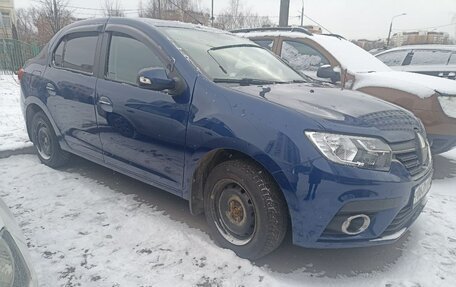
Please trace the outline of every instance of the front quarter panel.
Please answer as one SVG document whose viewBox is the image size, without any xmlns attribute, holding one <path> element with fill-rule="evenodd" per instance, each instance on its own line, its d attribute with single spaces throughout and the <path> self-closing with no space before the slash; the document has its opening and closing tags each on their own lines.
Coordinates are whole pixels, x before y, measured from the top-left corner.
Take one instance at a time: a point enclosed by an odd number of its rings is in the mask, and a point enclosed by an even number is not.
<svg viewBox="0 0 456 287">
<path fill-rule="evenodd" d="M 304 135 L 304 129 L 321 130 L 322 128 L 316 122 L 296 112 L 270 102 L 260 96 L 252 96 L 215 84 L 204 78 L 200 77 L 196 82 L 193 99 L 190 111 L 187 134 L 186 168 L 184 184 L 184 198 L 190 199 L 193 174 L 204 156 L 210 152 L 219 149 L 228 149 L 240 152 L 255 160 L 267 170 L 274 178 L 280 187 L 287 202 L 292 219 L 297 219 L 300 208 L 296 192 L 299 182 L 311 172 L 309 162 L 320 157 L 319 153 L 314 149 Z"/>
</svg>

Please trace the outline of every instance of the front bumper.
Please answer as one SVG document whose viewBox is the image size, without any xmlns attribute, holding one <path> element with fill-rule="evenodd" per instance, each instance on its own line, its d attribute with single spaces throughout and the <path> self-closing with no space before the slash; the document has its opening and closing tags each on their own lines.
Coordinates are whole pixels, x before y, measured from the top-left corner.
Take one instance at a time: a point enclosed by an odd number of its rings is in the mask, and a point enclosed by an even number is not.
<svg viewBox="0 0 456 287">
<path fill-rule="evenodd" d="M 382 172 L 359 169 L 345 166 L 331 164 L 322 159 L 315 161 L 307 178 L 303 175 L 297 194 L 297 204 L 290 210 L 293 226 L 293 241 L 295 245 L 311 248 L 344 248 L 370 246 L 392 243 L 400 238 L 417 218 L 426 204 L 426 195 L 413 205 L 414 189 L 432 176 L 433 171 L 431 167 L 418 179 L 411 178 L 401 164 L 397 162 L 393 163 L 390 172 Z M 370 224 L 366 230 L 356 235 L 347 235 L 341 231 L 341 224 L 346 218 L 358 214 L 368 215 L 370 219 Z"/>
</svg>

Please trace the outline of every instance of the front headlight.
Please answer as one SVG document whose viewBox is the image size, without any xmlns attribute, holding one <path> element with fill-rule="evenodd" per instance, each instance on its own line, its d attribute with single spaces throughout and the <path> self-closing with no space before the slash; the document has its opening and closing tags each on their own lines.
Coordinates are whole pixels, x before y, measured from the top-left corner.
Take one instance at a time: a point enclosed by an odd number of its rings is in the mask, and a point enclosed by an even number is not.
<svg viewBox="0 0 456 287">
<path fill-rule="evenodd" d="M 0 232 L 0 286 L 11 287 L 25 287 L 30 286 L 31 282 L 31 274 L 27 266 L 23 257 L 14 241 L 12 237 L 5 229 Z"/>
<path fill-rule="evenodd" d="M 437 97 L 442 109 L 447 116 L 454 118 L 456 118 L 456 96 L 447 95 L 443 94 L 441 94 Z"/>
<path fill-rule="evenodd" d="M 363 137 L 328 133 L 307 131 L 305 134 L 327 159 L 337 163 L 364 168 L 384 171 L 388 171 L 390 168 L 392 157 L 392 152 L 390 146 L 381 140 L 376 138 Z"/>
</svg>

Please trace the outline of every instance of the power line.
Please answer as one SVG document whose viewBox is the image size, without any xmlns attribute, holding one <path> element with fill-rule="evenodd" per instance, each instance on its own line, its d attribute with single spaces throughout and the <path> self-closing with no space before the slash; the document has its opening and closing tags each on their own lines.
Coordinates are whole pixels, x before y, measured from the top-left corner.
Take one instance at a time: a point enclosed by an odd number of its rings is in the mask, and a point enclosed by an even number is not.
<svg viewBox="0 0 456 287">
<path fill-rule="evenodd" d="M 325 30 L 331 34 L 333 34 L 331 31 L 326 28 L 321 24 L 318 22 L 314 20 L 308 16 L 304 14 L 303 13 L 304 17 L 305 17 L 311 21 L 318 25 Z"/>
<path fill-rule="evenodd" d="M 203 25 L 203 23 L 201 22 L 192 15 L 184 10 L 183 8 L 173 2 L 174 1 L 168 0 L 169 2 L 180 10 L 185 14 L 187 15 L 198 23 L 198 24 Z"/>
</svg>

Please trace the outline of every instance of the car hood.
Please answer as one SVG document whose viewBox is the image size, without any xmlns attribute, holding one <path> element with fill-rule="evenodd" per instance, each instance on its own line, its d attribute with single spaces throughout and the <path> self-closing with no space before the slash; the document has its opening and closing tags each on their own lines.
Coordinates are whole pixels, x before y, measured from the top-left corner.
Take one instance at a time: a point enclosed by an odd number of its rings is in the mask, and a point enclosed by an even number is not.
<svg viewBox="0 0 456 287">
<path fill-rule="evenodd" d="M 385 87 L 399 90 L 413 94 L 421 98 L 426 98 L 434 95 L 436 91 L 442 94 L 451 95 L 456 95 L 456 81 L 442 78 L 415 73 L 396 71 L 391 71 L 387 72 L 355 73 L 356 80 L 352 89 L 357 90 L 366 87 Z"/>
<path fill-rule="evenodd" d="M 377 135 L 381 134 L 387 141 L 407 140 L 415 138 L 414 128 L 421 129 L 420 123 L 411 113 L 395 105 L 359 92 L 330 87 L 318 86 L 307 84 L 278 84 L 276 85 L 254 86 L 236 86 L 232 88 L 245 93 L 263 98 L 269 101 L 286 107 L 302 113 L 314 119 L 327 130 L 356 133 L 370 135 Z"/>
</svg>

